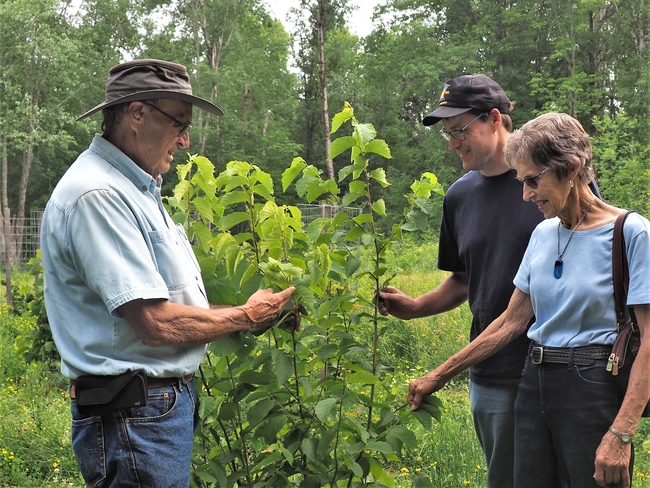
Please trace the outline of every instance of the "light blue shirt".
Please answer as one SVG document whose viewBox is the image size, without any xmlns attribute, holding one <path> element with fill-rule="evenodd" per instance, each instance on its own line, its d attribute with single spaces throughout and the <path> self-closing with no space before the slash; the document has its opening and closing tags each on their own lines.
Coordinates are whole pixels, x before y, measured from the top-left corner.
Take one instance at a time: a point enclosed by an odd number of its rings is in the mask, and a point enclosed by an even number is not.
<svg viewBox="0 0 650 488">
<path fill-rule="evenodd" d="M 563 256 L 563 274 L 558 280 L 554 276 L 554 264 L 557 259 L 557 233 L 559 218 L 554 218 L 541 222 L 534 231 L 514 282 L 516 287 L 530 296 L 537 321 L 528 330 L 528 337 L 539 344 L 554 347 L 571 347 L 612 344 L 616 335 L 616 320 L 613 290 L 612 265 L 613 222 L 600 227 L 583 231 L 576 231 Z M 627 219 L 624 226 L 624 235 L 630 273 L 627 305 L 650 304 L 650 225 L 647 219 L 633 212 Z M 560 250 L 564 249 L 571 232 L 560 225 Z"/>
<path fill-rule="evenodd" d="M 82 374 L 113 375 L 136 369 L 143 369 L 147 375 L 158 377 L 177 377 L 196 371 L 208 345 L 149 347 L 137 335 L 133 326 L 120 316 L 116 308 L 135 299 L 168 299 L 172 302 L 209 308 L 198 264 L 182 227 L 173 223 L 162 204 L 160 193 L 161 178 L 156 181 L 115 146 L 97 134 L 88 149 L 73 163 L 54 190 L 44 212 L 41 234 L 41 244 L 45 283 L 45 300 L 47 313 L 54 340 L 62 359 L 62 373 L 70 379 Z"/>
</svg>

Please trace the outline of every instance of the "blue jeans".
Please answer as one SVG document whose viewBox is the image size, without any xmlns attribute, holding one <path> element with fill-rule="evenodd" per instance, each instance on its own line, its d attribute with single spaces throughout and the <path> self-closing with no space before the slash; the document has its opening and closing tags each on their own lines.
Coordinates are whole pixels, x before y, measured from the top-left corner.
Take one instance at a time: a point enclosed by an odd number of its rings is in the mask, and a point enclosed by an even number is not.
<svg viewBox="0 0 650 488">
<path fill-rule="evenodd" d="M 167 488 L 188 487 L 190 483 L 190 471 L 193 441 L 193 421 L 196 402 L 196 389 L 193 381 L 184 386 L 179 380 L 179 385 L 152 388 L 148 390 L 149 400 L 147 406 L 116 411 L 112 416 L 83 416 L 79 414 L 75 400 L 71 400 L 72 426 L 72 446 L 81 472 L 88 486 L 99 488 L 115 487 L 126 488 Z"/>
<path fill-rule="evenodd" d="M 470 402 L 476 433 L 485 455 L 487 464 L 487 488 L 511 488 L 515 486 L 513 478 L 514 470 L 514 406 L 517 393 L 517 386 L 485 386 L 469 381 Z"/>
<path fill-rule="evenodd" d="M 606 360 L 597 360 L 590 366 L 547 364 L 535 365 L 527 358 L 521 381 L 515 406 L 515 479 L 517 487 L 538 488 L 598 488 L 593 476 L 595 471 L 594 463 L 596 451 L 617 413 L 617 398 L 613 374 L 606 371 Z M 633 456 L 629 467 L 632 473 Z"/>
</svg>

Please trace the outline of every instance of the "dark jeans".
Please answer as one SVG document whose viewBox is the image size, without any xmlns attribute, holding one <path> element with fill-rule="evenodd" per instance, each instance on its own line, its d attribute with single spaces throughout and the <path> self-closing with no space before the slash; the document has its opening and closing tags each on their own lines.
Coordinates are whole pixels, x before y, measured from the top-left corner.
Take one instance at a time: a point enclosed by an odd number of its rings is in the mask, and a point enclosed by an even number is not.
<svg viewBox="0 0 650 488">
<path fill-rule="evenodd" d="M 181 488 L 190 486 L 190 471 L 193 442 L 193 431 L 196 391 L 193 381 L 184 386 L 181 382 L 176 386 L 150 388 L 148 406 L 121 410 L 110 416 L 83 416 L 79 414 L 75 400 L 71 401 L 73 449 L 81 472 L 88 486 L 99 488 Z"/>
<path fill-rule="evenodd" d="M 531 359 L 527 358 L 515 405 L 515 486 L 519 488 L 598 488 L 597 484 L 593 478 L 595 454 L 604 434 L 612 423 L 617 413 L 617 399 L 613 374 L 606 371 L 606 360 L 597 360 L 590 366 L 571 366 L 559 364 L 532 364 Z M 632 471 L 633 455 L 630 470 Z"/>
</svg>

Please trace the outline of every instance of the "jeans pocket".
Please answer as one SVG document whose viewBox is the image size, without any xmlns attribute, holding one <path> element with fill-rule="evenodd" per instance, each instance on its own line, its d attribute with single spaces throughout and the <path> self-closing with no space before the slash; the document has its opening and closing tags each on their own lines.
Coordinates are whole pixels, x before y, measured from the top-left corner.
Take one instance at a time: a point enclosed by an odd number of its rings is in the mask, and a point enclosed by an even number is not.
<svg viewBox="0 0 650 488">
<path fill-rule="evenodd" d="M 97 416 L 87 417 L 80 417 L 77 411 L 76 406 L 73 401 L 73 406 L 72 413 L 73 417 L 72 424 L 72 447 L 81 473 L 88 486 L 94 487 L 106 478 L 106 461 L 104 449 L 104 435 L 101 417 Z"/>
<path fill-rule="evenodd" d="M 171 415 L 177 403 L 178 397 L 175 387 L 161 387 L 159 388 L 153 388 L 149 389 L 148 401 L 146 406 L 132 408 L 127 411 L 129 414 L 124 416 L 131 422 L 143 423 L 162 419 L 166 416 Z"/>
<path fill-rule="evenodd" d="M 582 381 L 588 385 L 591 385 L 599 387 L 612 388 L 615 386 L 615 378 L 611 373 L 607 371 L 605 361 L 595 361 L 592 365 L 586 366 L 574 366 L 574 370 L 576 374 Z"/>
</svg>

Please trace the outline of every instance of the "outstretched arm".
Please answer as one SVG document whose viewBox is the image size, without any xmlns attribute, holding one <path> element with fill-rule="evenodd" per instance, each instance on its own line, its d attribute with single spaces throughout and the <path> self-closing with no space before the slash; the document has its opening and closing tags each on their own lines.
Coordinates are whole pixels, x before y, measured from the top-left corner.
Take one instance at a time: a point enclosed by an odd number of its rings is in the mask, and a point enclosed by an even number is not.
<svg viewBox="0 0 650 488">
<path fill-rule="evenodd" d="M 290 287 L 278 293 L 273 293 L 271 289 L 259 290 L 253 294 L 245 304 L 237 307 L 222 307 L 207 309 L 174 303 L 164 300 L 135 300 L 122 305 L 118 310 L 123 317 L 133 325 L 138 335 L 145 344 L 155 347 L 167 345 L 192 344 L 204 344 L 238 331 L 245 331 L 251 328 L 266 327 L 270 326 L 288 302 L 296 287 Z"/>
<path fill-rule="evenodd" d="M 441 389 L 447 382 L 461 372 L 496 353 L 517 337 L 524 333 L 533 315 L 533 311 L 530 297 L 516 287 L 505 312 L 489 325 L 479 336 L 433 371 L 411 382 L 409 386 L 408 400 L 412 410 L 417 410 L 420 406 L 423 397 Z"/>
</svg>

